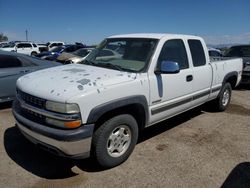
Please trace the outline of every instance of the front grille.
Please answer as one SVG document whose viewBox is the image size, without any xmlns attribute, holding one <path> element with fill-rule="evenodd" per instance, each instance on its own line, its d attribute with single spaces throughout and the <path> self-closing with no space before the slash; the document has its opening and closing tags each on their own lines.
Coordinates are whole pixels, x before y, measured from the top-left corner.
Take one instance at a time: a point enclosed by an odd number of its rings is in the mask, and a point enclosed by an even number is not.
<svg viewBox="0 0 250 188">
<path fill-rule="evenodd" d="M 43 124 L 47 123 L 45 121 L 45 116 L 42 115 L 34 112 L 27 109 L 22 108 L 22 109 L 21 111 L 23 116 L 28 119 L 37 123 Z"/>
<path fill-rule="evenodd" d="M 46 104 L 46 100 L 41 98 L 36 97 L 21 91 L 22 90 L 17 90 L 17 93 L 20 98 L 28 104 L 39 108 L 44 109 Z"/>
<path fill-rule="evenodd" d="M 21 106 L 18 100 L 16 102 L 15 100 L 15 104 L 14 106 L 16 107 L 14 107 L 17 112 L 24 117 L 30 120 L 40 124 L 44 124 L 46 123 L 45 119 L 46 117 L 40 114 L 36 113 L 32 111 L 21 107 Z"/>
<path fill-rule="evenodd" d="M 46 100 L 26 93 L 18 89 L 17 88 L 17 93 L 18 97 L 26 103 L 30 105 L 41 109 L 45 109 L 46 101 Z M 30 110 L 24 108 L 20 108 L 20 113 L 26 118 L 37 123 L 45 124 L 45 116 L 42 115 Z"/>
</svg>

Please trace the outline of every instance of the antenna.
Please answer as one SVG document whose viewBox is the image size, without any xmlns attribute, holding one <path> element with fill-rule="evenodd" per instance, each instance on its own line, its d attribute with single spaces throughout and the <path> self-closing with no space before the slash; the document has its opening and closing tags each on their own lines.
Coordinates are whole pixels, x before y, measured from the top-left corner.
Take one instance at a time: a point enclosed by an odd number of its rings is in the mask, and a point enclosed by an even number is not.
<svg viewBox="0 0 250 188">
<path fill-rule="evenodd" d="M 26 34 L 26 41 L 28 41 L 28 32 L 27 28 L 25 32 Z"/>
</svg>

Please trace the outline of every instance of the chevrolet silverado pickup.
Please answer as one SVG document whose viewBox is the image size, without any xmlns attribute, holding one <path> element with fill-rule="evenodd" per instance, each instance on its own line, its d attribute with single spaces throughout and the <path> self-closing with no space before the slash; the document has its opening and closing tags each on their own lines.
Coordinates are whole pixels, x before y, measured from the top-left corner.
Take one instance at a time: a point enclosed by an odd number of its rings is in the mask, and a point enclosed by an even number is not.
<svg viewBox="0 0 250 188">
<path fill-rule="evenodd" d="M 138 134 L 142 129 L 198 106 L 208 102 L 213 103 L 213 107 L 221 111 L 225 110 L 230 102 L 232 89 L 240 83 L 243 65 L 241 58 L 230 59 L 210 62 L 208 52 L 204 40 L 196 36 L 169 34 L 127 34 L 108 37 L 93 50 L 81 64 L 72 64 L 43 70 L 28 74 L 18 79 L 17 84 L 17 98 L 13 104 L 13 114 L 16 120 L 16 124 L 25 137 L 40 147 L 58 155 L 80 159 L 93 156 L 100 165 L 107 168 L 116 166 L 125 161 L 131 154 L 137 142 Z M 103 50 L 113 50 L 116 55 L 102 56 Z"/>
</svg>

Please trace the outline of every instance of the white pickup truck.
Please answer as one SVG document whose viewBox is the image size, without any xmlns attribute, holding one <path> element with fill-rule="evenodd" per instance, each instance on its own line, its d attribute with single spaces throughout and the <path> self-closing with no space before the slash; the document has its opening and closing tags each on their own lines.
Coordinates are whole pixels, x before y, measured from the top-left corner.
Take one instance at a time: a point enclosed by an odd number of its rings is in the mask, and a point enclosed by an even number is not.
<svg viewBox="0 0 250 188">
<path fill-rule="evenodd" d="M 90 53 L 83 64 L 72 64 L 38 71 L 19 78 L 17 82 L 17 99 L 13 104 L 13 113 L 18 127 L 29 140 L 41 147 L 58 155 L 75 158 L 85 158 L 93 154 L 99 164 L 105 167 L 113 167 L 125 161 L 132 152 L 137 142 L 139 130 L 152 125 L 200 105 L 209 101 L 213 101 L 214 107 L 221 111 L 225 110 L 230 102 L 232 88 L 238 85 L 241 79 L 242 69 L 242 59 L 235 59 L 210 62 L 207 48 L 202 38 L 194 36 L 167 34 L 129 34 L 109 37 Z M 101 57 L 104 49 L 112 49 L 121 55 Z"/>
</svg>

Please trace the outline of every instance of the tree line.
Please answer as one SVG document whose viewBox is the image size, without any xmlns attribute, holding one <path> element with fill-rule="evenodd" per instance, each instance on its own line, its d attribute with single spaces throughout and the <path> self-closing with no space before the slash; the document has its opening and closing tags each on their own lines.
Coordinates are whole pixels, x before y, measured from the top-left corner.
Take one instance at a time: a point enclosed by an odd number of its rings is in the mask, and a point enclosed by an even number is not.
<svg viewBox="0 0 250 188">
<path fill-rule="evenodd" d="M 0 42 L 8 41 L 8 37 L 2 33 L 0 33 Z"/>
</svg>

